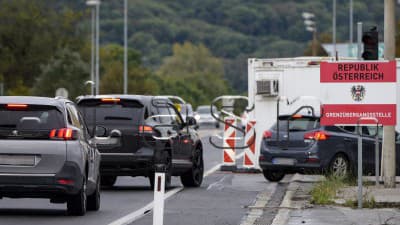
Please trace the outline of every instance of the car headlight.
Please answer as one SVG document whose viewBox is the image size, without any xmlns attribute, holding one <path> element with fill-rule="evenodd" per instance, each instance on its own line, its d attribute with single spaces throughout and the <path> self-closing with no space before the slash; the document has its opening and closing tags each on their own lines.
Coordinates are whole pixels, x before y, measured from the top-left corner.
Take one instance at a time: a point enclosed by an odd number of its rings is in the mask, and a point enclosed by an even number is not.
<svg viewBox="0 0 400 225">
<path fill-rule="evenodd" d="M 195 115 L 194 118 L 198 121 L 200 119 L 200 115 Z"/>
</svg>

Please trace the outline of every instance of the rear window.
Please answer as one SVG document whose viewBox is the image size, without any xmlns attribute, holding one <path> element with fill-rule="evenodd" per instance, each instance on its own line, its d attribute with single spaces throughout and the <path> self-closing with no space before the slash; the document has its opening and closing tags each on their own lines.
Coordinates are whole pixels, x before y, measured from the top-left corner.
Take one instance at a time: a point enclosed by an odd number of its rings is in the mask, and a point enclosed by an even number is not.
<svg viewBox="0 0 400 225">
<path fill-rule="evenodd" d="M 287 116 L 283 117 L 279 117 L 279 130 L 282 131 L 287 131 L 288 126 L 289 124 L 289 131 L 306 131 L 316 129 L 320 126 L 319 122 L 319 118 L 313 117 L 302 117 L 290 118 L 289 121 Z M 277 130 L 277 123 L 275 123 L 272 128 L 272 130 Z"/>
<path fill-rule="evenodd" d="M 211 114 L 211 106 L 199 106 L 196 111 L 198 112 L 196 113 L 203 114 Z M 217 111 L 215 107 L 213 107 L 213 113 L 217 113 L 215 112 Z"/>
<path fill-rule="evenodd" d="M 80 110 L 84 117 L 87 124 L 91 126 L 95 123 L 99 125 L 125 125 L 130 124 L 135 125 L 139 124 L 143 120 L 144 114 L 144 106 L 140 102 L 131 100 L 122 100 L 118 102 L 103 102 L 99 99 L 95 99 L 93 100 L 87 100 L 83 101 L 78 104 Z"/>
<path fill-rule="evenodd" d="M 49 138 L 49 132 L 53 129 L 57 129 L 65 127 L 65 123 L 64 118 L 62 113 L 52 106 L 34 105 L 27 105 L 26 108 L 9 108 L 5 105 L 0 105 L 0 138 Z"/>
</svg>

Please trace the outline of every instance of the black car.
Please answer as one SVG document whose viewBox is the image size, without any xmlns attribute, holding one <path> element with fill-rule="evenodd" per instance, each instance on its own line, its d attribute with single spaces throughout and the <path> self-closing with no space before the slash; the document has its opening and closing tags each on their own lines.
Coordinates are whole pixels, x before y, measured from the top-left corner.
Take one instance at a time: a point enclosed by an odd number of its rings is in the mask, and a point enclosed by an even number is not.
<svg viewBox="0 0 400 225">
<path fill-rule="evenodd" d="M 83 96 L 77 98 L 77 103 L 86 120 L 92 129 L 96 124 L 110 129 L 120 130 L 122 137 L 119 142 L 102 144 L 98 142 L 97 145 L 102 156 L 101 164 L 102 184 L 106 186 L 113 186 L 118 176 L 144 176 L 149 178 L 150 186 L 154 186 L 154 179 L 155 165 L 160 163 L 166 165 L 166 187 L 170 186 L 171 176 L 180 176 L 182 184 L 189 187 L 198 187 L 202 184 L 204 166 L 202 144 L 197 133 L 192 127 L 196 123 L 194 118 L 189 117 L 184 121 L 180 113 L 171 101 L 163 97 L 135 95 L 104 95 L 100 96 Z"/>
<path fill-rule="evenodd" d="M 279 121 L 268 130 L 264 132 L 261 144 L 259 162 L 264 174 L 265 178 L 270 181 L 279 181 L 288 173 L 311 173 L 322 174 L 329 173 L 338 176 L 343 176 L 352 175 L 357 169 L 358 134 L 356 126 L 320 126 L 320 117 L 299 115 L 287 115 L 279 117 Z M 363 144 L 363 174 L 375 174 L 375 142 L 376 126 L 362 126 Z M 397 138 L 396 145 L 396 152 L 397 162 L 400 158 L 400 148 L 399 141 Z M 378 134 L 381 140 L 382 135 L 382 129 L 378 129 Z M 400 174 L 400 167 L 396 167 L 397 174 Z M 381 149 L 381 142 L 379 144 Z"/>
<path fill-rule="evenodd" d="M 95 146 L 83 119 L 74 103 L 66 99 L 60 98 L 28 97 L 9 96 L 0 98 L 0 198 L 6 197 L 15 198 L 49 198 L 52 203 L 67 203 L 68 213 L 74 215 L 84 215 L 87 210 L 98 210 L 100 206 L 100 177 L 99 172 L 100 154 Z"/>
</svg>

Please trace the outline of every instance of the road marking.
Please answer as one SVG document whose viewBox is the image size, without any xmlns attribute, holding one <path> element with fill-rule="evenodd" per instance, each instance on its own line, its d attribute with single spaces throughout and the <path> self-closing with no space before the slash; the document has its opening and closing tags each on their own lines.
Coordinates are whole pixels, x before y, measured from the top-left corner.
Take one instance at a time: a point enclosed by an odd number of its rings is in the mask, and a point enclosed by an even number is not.
<svg viewBox="0 0 400 225">
<path fill-rule="evenodd" d="M 109 225 L 125 225 L 129 224 L 142 217 L 152 210 L 153 208 L 154 201 L 153 201 L 148 204 L 140 209 L 135 211 L 108 224 Z M 169 191 L 165 194 L 165 196 L 164 200 L 166 200 L 175 194 L 183 190 L 185 188 L 181 187 L 177 187 Z M 210 169 L 204 173 L 204 177 L 206 177 L 215 172 L 219 169 L 222 164 L 218 164 Z"/>
<path fill-rule="evenodd" d="M 129 224 L 142 217 L 152 210 L 154 201 L 153 201 L 148 204 L 140 209 L 135 211 L 108 224 L 109 225 L 125 225 Z M 164 200 L 166 200 L 175 194 L 183 190 L 185 188 L 181 187 L 177 187 L 169 191 L 165 194 L 165 196 Z M 206 177 L 210 175 L 220 169 L 220 168 L 223 164 L 221 163 L 216 165 L 204 173 L 203 177 L 205 178 Z M 236 159 L 242 158 L 244 154 L 244 152 L 240 153 L 241 154 L 236 155 Z"/>
<path fill-rule="evenodd" d="M 154 201 L 151 202 L 142 208 L 123 217 L 113 222 L 108 224 L 109 225 L 124 225 L 129 224 L 142 217 L 152 210 L 153 208 Z M 165 195 L 164 200 L 168 199 L 169 198 L 173 195 L 183 190 L 183 187 L 178 187 L 168 191 Z"/>
<path fill-rule="evenodd" d="M 213 183 L 208 186 L 207 190 L 209 190 L 215 187 L 218 190 L 222 190 L 224 186 L 224 185 L 221 183 L 225 180 L 226 176 L 223 176 L 221 179 Z"/>
</svg>

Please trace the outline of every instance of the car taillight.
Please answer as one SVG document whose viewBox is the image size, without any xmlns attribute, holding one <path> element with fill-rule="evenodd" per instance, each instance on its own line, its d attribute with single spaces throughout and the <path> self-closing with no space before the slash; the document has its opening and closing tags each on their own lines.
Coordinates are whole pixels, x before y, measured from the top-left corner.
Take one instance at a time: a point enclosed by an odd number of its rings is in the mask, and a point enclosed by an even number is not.
<svg viewBox="0 0 400 225">
<path fill-rule="evenodd" d="M 119 98 L 103 98 L 102 97 L 101 102 L 106 103 L 118 103 L 122 100 Z"/>
<path fill-rule="evenodd" d="M 311 132 L 304 134 L 304 139 L 310 139 L 310 140 L 312 139 L 318 141 L 327 140 L 329 136 L 329 134 L 327 132 L 323 131 L 313 131 L 315 132 Z"/>
<path fill-rule="evenodd" d="M 70 128 L 63 128 L 59 129 L 54 129 L 50 131 L 50 133 L 49 137 L 52 139 L 70 140 L 76 140 L 77 138 L 77 136 L 76 131 Z"/>
<path fill-rule="evenodd" d="M 74 184 L 74 180 L 66 179 L 58 179 L 57 182 L 58 183 L 62 185 L 73 185 Z"/>
<path fill-rule="evenodd" d="M 7 109 L 12 110 L 20 110 L 27 109 L 28 107 L 28 105 L 26 104 L 7 104 L 6 107 Z"/>
<path fill-rule="evenodd" d="M 151 133 L 153 132 L 153 128 L 150 126 L 141 125 L 143 126 L 139 126 L 139 132 L 142 133 Z"/>
<path fill-rule="evenodd" d="M 263 139 L 267 139 L 272 137 L 272 132 L 268 130 L 266 131 L 264 131 L 263 134 Z"/>
</svg>

